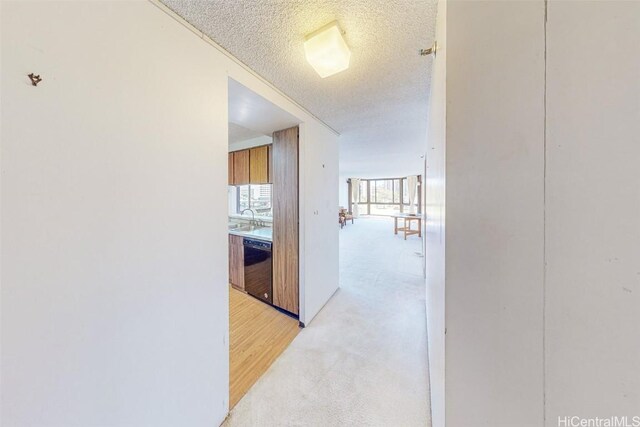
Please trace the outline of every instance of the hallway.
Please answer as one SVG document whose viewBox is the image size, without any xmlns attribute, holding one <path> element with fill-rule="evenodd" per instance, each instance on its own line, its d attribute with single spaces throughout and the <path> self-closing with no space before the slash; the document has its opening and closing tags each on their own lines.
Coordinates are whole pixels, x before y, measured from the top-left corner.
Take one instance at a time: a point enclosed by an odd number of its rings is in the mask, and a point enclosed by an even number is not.
<svg viewBox="0 0 640 427">
<path fill-rule="evenodd" d="M 379 426 L 400 425 L 408 427 L 429 425 L 424 279 L 422 273 L 421 240 L 413 235 L 406 241 L 393 234 L 392 218 L 364 218 L 348 224 L 340 233 L 340 289 L 309 326 L 298 335 L 291 345 L 235 407 L 224 426 Z"/>
</svg>

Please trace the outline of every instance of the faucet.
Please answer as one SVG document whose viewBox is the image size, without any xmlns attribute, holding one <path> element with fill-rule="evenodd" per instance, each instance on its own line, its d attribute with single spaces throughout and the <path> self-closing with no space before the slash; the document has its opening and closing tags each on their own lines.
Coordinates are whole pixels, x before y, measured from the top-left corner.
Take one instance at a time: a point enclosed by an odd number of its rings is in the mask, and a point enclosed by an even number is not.
<svg viewBox="0 0 640 427">
<path fill-rule="evenodd" d="M 257 224 L 257 223 L 255 219 L 255 213 L 252 208 L 247 208 L 243 210 L 242 210 L 240 214 L 241 215 L 245 214 L 244 213 L 244 212 L 249 211 L 252 213 L 252 219 L 250 222 L 250 224 L 256 226 Z"/>
</svg>

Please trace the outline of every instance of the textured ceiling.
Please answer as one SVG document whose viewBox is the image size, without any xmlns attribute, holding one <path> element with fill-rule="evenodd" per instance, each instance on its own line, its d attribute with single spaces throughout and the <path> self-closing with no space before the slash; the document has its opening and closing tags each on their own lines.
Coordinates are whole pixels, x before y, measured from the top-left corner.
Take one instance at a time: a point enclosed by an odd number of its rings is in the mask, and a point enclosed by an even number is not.
<svg viewBox="0 0 640 427">
<path fill-rule="evenodd" d="M 220 0 L 162 0 L 165 4 L 263 77 L 340 133 L 340 170 L 342 175 L 357 177 L 399 176 L 419 172 L 422 164 L 420 157 L 425 152 L 429 88 L 432 59 L 419 56 L 418 50 L 432 46 L 435 30 L 436 0 L 249 0 L 240 1 Z M 305 60 L 303 36 L 336 19 L 345 32 L 345 38 L 352 52 L 350 69 L 322 80 Z"/>
</svg>

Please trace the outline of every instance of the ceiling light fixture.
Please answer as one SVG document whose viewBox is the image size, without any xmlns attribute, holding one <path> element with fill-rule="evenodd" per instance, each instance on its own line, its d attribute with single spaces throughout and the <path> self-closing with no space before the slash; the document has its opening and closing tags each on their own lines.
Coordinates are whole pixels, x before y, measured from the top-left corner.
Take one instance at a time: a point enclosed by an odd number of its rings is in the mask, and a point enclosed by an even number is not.
<svg viewBox="0 0 640 427">
<path fill-rule="evenodd" d="M 342 35 L 342 32 L 337 22 L 338 21 L 334 21 L 306 36 L 304 44 L 306 59 L 320 76 L 322 79 L 347 69 L 349 65 L 351 53 Z"/>
</svg>

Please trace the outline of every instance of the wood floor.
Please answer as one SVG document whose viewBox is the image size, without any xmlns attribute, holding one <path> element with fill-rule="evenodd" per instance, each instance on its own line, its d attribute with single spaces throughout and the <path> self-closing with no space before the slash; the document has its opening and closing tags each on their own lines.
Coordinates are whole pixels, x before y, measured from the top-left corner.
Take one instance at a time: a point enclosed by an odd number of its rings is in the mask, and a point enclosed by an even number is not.
<svg viewBox="0 0 640 427">
<path fill-rule="evenodd" d="M 230 287 L 230 408 L 233 408 L 236 404 L 287 347 L 299 332 L 299 324 L 297 320 L 288 316 L 242 292 Z"/>
</svg>

